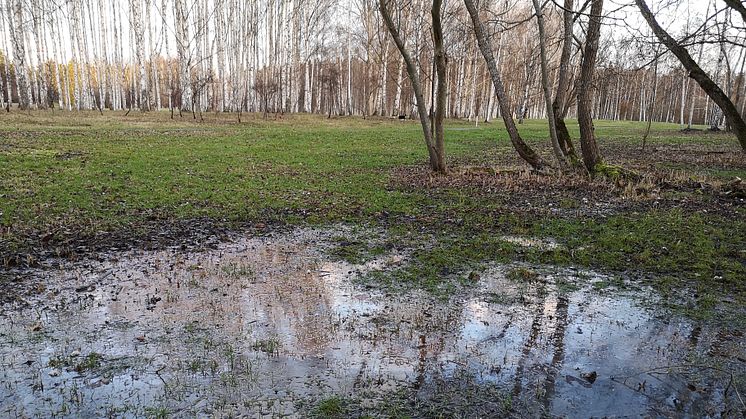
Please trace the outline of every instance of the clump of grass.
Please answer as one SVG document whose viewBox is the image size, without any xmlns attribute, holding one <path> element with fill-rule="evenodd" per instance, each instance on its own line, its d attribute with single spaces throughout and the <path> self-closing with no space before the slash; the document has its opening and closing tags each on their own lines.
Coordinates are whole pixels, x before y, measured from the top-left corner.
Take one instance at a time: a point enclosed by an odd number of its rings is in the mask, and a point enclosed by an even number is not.
<svg viewBox="0 0 746 419">
<path fill-rule="evenodd" d="M 72 366 L 75 371 L 79 373 L 95 369 L 101 366 L 103 355 L 96 352 L 91 352 L 76 363 L 72 360 L 76 358 L 68 357 L 60 357 L 58 356 L 50 359 L 47 366 L 54 368 L 67 368 Z"/>
<path fill-rule="evenodd" d="M 195 373 L 203 370 L 204 366 L 204 364 L 201 360 L 197 359 L 194 359 L 189 362 L 188 366 L 188 370 L 193 373 Z"/>
<path fill-rule="evenodd" d="M 281 345 L 277 338 L 271 338 L 267 339 L 257 340 L 252 346 L 252 350 L 260 351 L 266 353 L 270 355 L 276 355 L 279 353 L 279 349 Z"/>
<path fill-rule="evenodd" d="M 387 250 L 385 246 L 380 244 L 375 244 L 349 237 L 341 236 L 337 236 L 331 239 L 335 244 L 326 252 L 335 259 L 345 261 L 351 264 L 363 264 L 373 259 L 378 256 L 385 254 Z"/>
<path fill-rule="evenodd" d="M 512 304 L 515 300 L 515 298 L 507 294 L 501 293 L 490 292 L 485 295 L 484 301 L 488 303 L 504 305 Z"/>
<path fill-rule="evenodd" d="M 331 397 L 321 400 L 311 412 L 311 417 L 330 419 L 341 418 L 345 417 L 345 410 L 343 406 L 343 400 L 338 396 L 331 396 Z"/>
<path fill-rule="evenodd" d="M 62 368 L 70 366 L 70 361 L 68 358 L 60 357 L 53 357 L 55 358 L 51 358 L 48 362 L 48 366 L 52 368 Z"/>
<path fill-rule="evenodd" d="M 359 241 L 350 240 L 343 238 L 336 238 L 336 244 L 327 252 L 336 259 L 345 261 L 351 264 L 360 264 L 366 262 L 366 255 L 368 247 L 367 245 Z"/>
<path fill-rule="evenodd" d="M 170 416 L 170 412 L 167 408 L 163 407 L 146 407 L 144 410 L 145 416 L 149 419 L 165 419 Z"/>
<path fill-rule="evenodd" d="M 530 269 L 523 267 L 515 267 L 517 268 L 512 268 L 507 272 L 506 276 L 509 280 L 516 281 L 520 281 L 525 282 L 534 281 L 538 279 L 538 274 L 534 271 Z"/>
<path fill-rule="evenodd" d="M 103 359 L 103 355 L 96 352 L 91 352 L 86 356 L 78 363 L 74 367 L 75 371 L 80 373 L 98 368 L 100 366 Z"/>
<path fill-rule="evenodd" d="M 250 266 L 245 265 L 234 262 L 230 262 L 226 264 L 220 266 L 221 271 L 225 274 L 230 278 L 238 279 L 241 278 L 253 277 L 255 274 L 253 270 Z"/>
<path fill-rule="evenodd" d="M 593 282 L 592 285 L 594 289 L 599 290 L 603 290 L 612 287 L 619 289 L 624 289 L 625 285 L 624 281 L 619 277 L 613 276 L 615 277 L 606 278 L 602 280 Z"/>
</svg>

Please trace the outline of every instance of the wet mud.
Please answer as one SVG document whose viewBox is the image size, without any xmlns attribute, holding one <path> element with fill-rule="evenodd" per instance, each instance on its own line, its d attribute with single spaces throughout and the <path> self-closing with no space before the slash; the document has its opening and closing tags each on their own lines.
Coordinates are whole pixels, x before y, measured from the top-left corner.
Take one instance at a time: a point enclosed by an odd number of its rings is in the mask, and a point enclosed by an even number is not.
<svg viewBox="0 0 746 419">
<path fill-rule="evenodd" d="M 524 280 L 509 279 L 513 265 L 493 265 L 467 290 L 444 301 L 417 290 L 395 295 L 355 284 L 360 275 L 407 262 L 399 254 L 388 254 L 360 266 L 336 261 L 324 252 L 335 232 L 309 229 L 263 237 L 239 238 L 205 251 L 166 250 L 115 252 L 98 261 L 59 262 L 58 266 L 25 272 L 46 285 L 36 296 L 3 304 L 0 316 L 0 417 L 101 416 L 307 416 L 317 402 L 333 396 L 357 399 L 360 412 L 391 400 L 391 395 L 405 393 L 422 400 L 447 398 L 455 411 L 496 403 L 468 393 L 481 386 L 501 389 L 502 401 L 487 412 L 512 416 L 737 417 L 744 414 L 743 395 L 746 366 L 746 342 L 741 331 L 694 322 L 654 310 L 655 297 L 645 290 L 630 292 L 592 286 L 608 278 L 591 272 L 533 266 L 536 275 Z"/>
</svg>

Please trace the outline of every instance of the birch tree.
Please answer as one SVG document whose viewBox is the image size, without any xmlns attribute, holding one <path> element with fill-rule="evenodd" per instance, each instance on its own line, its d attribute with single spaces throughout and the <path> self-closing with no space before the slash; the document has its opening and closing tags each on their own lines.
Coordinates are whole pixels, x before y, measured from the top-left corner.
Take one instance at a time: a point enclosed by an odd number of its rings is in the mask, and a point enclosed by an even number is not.
<svg viewBox="0 0 746 419">
<path fill-rule="evenodd" d="M 10 30 L 10 37 L 13 49 L 13 62 L 15 70 L 16 88 L 19 100 L 19 109 L 24 110 L 30 109 L 32 105 L 31 100 L 31 91 L 28 79 L 28 74 L 24 36 L 23 0 L 6 0 L 6 6 L 8 22 L 8 27 Z"/>
</svg>

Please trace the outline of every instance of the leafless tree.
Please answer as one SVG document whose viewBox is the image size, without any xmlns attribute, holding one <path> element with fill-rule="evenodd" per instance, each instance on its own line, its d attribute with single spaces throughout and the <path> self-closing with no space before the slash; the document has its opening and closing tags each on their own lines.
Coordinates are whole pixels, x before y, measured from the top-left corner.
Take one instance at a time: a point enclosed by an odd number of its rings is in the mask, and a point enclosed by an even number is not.
<svg viewBox="0 0 746 419">
<path fill-rule="evenodd" d="M 602 169 L 603 160 L 596 141 L 592 116 L 592 101 L 593 79 L 596 63 L 596 58 L 598 51 L 602 16 L 603 0 L 591 0 L 591 4 L 588 27 L 586 33 L 584 52 L 577 89 L 577 104 L 578 122 L 580 129 L 582 158 L 589 173 L 594 174 Z"/>
<path fill-rule="evenodd" d="M 647 5 L 644 0 L 635 0 L 636 3 L 643 17 L 659 40 L 677 57 L 689 73 L 689 77 L 695 80 L 704 91 L 722 110 L 736 134 L 743 151 L 746 151 L 746 124 L 738 110 L 728 96 L 717 83 L 714 82 L 710 77 L 691 56 L 687 50 L 660 26 L 655 17 Z M 738 10 L 743 8 L 743 6 L 738 6 L 735 1 L 729 1 L 728 4 Z"/>
</svg>

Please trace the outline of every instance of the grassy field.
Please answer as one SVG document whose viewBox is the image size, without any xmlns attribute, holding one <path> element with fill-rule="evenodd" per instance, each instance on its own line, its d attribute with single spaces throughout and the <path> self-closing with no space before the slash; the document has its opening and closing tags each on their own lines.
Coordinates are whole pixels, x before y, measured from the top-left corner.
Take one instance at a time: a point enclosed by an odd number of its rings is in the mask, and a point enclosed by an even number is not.
<svg viewBox="0 0 746 419">
<path fill-rule="evenodd" d="M 342 222 L 386 227 L 392 243 L 412 249 L 412 264 L 377 280 L 439 290 L 451 278 L 486 261 L 514 260 L 591 267 L 647 279 L 660 290 L 677 290 L 683 283 L 697 290 L 692 312 L 710 314 L 726 294 L 736 297 L 735 304 L 746 300 L 746 224 L 742 199 L 730 193 L 726 186 L 736 177 L 746 177 L 746 160 L 733 136 L 706 132 L 682 133 L 676 124 L 654 124 L 647 151 L 640 151 L 644 124 L 600 121 L 596 123 L 602 151 L 610 162 L 643 173 L 643 181 L 632 184 L 613 180 L 539 177 L 528 173 L 511 147 L 501 123 L 479 124 L 457 121 L 447 122 L 447 151 L 452 173 L 446 177 L 432 176 L 424 165 L 426 157 L 419 125 L 411 121 L 291 116 L 266 121 L 251 116 L 240 125 L 232 115 L 207 115 L 204 122 L 182 119 L 171 120 L 166 113 L 131 114 L 59 113 L 1 114 L 0 120 L 0 252 L 5 266 L 30 264 L 48 254 L 73 255 L 82 243 L 94 243 L 85 252 L 155 236 L 168 225 L 172 230 L 171 241 L 194 233 L 190 225 L 232 228 Z M 523 250 L 500 238 L 506 234 L 554 239 L 563 246 L 551 251 Z M 519 130 L 548 159 L 552 158 L 544 121 L 527 121 Z M 357 259 L 376 250 L 341 238 L 340 256 Z M 577 126 L 572 122 L 570 131 L 577 139 Z"/>
</svg>

